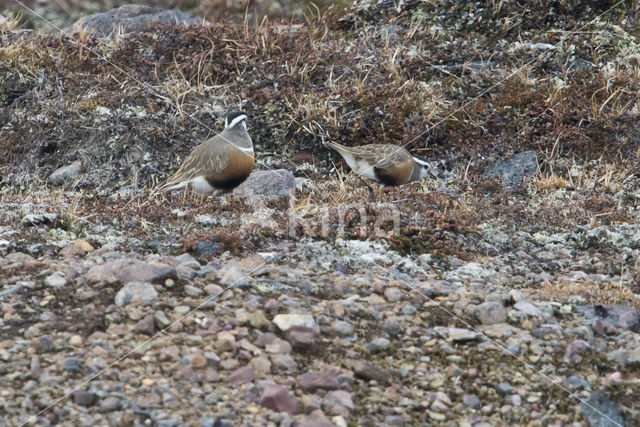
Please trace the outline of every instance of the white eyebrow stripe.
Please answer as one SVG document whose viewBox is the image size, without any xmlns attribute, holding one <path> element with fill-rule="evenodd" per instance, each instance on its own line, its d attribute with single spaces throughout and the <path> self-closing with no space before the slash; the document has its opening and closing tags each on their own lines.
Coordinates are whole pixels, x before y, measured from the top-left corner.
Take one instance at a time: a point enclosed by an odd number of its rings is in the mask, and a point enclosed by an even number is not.
<svg viewBox="0 0 640 427">
<path fill-rule="evenodd" d="M 426 166 L 431 166 L 426 162 L 421 160 L 414 157 L 413 156 L 414 161 L 415 161 L 420 164 Z"/>
<path fill-rule="evenodd" d="M 229 124 L 228 124 L 227 128 L 232 128 L 236 125 L 241 121 L 243 120 L 247 120 L 247 116 L 243 114 L 233 119 L 231 123 Z"/>
</svg>

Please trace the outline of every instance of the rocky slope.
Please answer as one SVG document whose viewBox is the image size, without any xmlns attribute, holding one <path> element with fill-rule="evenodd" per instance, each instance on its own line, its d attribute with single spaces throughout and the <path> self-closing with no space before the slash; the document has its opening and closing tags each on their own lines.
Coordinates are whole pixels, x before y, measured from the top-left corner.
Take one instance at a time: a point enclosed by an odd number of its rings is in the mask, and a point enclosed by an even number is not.
<svg viewBox="0 0 640 427">
<path fill-rule="evenodd" d="M 69 425 L 531 425 L 637 425 L 640 421 L 640 342 L 638 266 L 640 243 L 637 207 L 637 37 L 632 9 L 595 2 L 540 4 L 508 1 L 493 5 L 448 2 L 358 3 L 349 13 L 320 15 L 293 26 L 266 24 L 254 28 L 213 22 L 212 27 L 170 27 L 103 40 L 81 33 L 71 36 L 40 35 L 11 28 L 2 29 L 1 102 L 0 309 L 0 424 Z M 221 113 L 239 103 L 249 111 L 261 170 L 283 167 L 296 174 L 294 197 L 288 197 L 289 177 L 281 197 L 251 196 L 253 186 L 218 200 L 154 194 L 149 189 L 170 173 L 198 141 L 219 129 Z M 375 187 L 373 200 L 359 179 L 335 171 L 332 158 L 319 144 L 323 137 L 354 145 L 368 141 L 401 142 L 438 169 L 439 177 L 387 192 Z"/>
</svg>

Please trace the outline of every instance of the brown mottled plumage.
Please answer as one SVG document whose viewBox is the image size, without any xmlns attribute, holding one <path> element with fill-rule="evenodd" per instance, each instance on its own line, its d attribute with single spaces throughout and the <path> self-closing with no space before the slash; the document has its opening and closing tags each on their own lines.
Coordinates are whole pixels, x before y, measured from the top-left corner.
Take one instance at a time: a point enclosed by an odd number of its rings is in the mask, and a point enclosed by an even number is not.
<svg viewBox="0 0 640 427">
<path fill-rule="evenodd" d="M 218 195 L 231 190 L 244 181 L 250 174 L 254 166 L 254 155 L 252 141 L 246 130 L 246 114 L 241 112 L 234 112 L 227 115 L 224 130 L 196 147 L 189 155 L 177 171 L 158 189 L 162 192 L 187 189 L 202 195 Z"/>
<path fill-rule="evenodd" d="M 373 180 L 380 183 L 384 186 L 397 186 L 426 178 L 430 173 L 429 164 L 414 157 L 403 147 L 390 144 L 374 144 L 355 147 L 348 147 L 332 142 L 324 142 L 324 144 L 340 153 L 352 170 L 359 175 Z"/>
</svg>

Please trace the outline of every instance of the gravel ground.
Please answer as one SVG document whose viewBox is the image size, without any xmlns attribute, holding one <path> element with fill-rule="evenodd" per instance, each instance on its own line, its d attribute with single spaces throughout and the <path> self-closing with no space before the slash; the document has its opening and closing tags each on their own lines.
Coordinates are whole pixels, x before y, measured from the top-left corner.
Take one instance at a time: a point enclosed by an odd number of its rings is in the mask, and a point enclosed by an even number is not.
<svg viewBox="0 0 640 427">
<path fill-rule="evenodd" d="M 552 196 L 548 193 L 541 197 L 531 194 L 524 209 L 530 225 L 514 227 L 512 220 L 488 211 L 486 220 L 439 235 L 457 249 L 455 254 L 442 250 L 407 253 L 385 239 L 355 240 L 342 236 L 265 237 L 246 247 L 233 247 L 213 237 L 193 244 L 177 243 L 174 234 L 210 236 L 213 221 L 228 229 L 235 218 L 247 229 L 257 216 L 266 228 L 275 214 L 285 214 L 294 222 L 318 220 L 312 208 L 263 207 L 248 214 L 233 210 L 235 195 L 204 205 L 188 201 L 173 215 L 151 224 L 132 226 L 147 215 L 131 201 L 114 201 L 126 219 L 84 215 L 63 200 L 96 206 L 86 195 L 61 195 L 64 213 L 53 213 L 46 202 L 3 203 L 1 236 L 0 349 L 2 425 L 16 425 L 34 415 L 36 425 L 310 425 L 494 425 L 517 424 L 636 425 L 640 419 L 638 365 L 640 354 L 634 262 L 640 249 L 640 227 L 632 223 L 554 228 L 530 220 Z M 425 191 L 425 186 L 445 183 L 416 184 L 398 191 L 399 200 L 377 191 L 378 202 L 362 205 L 379 213 L 387 207 L 400 217 L 411 216 L 411 196 Z M 345 182 L 356 199 L 367 194 L 356 179 Z M 297 192 L 297 199 L 328 193 L 329 181 L 309 193 Z M 514 205 L 523 205 L 522 195 L 502 193 Z M 476 196 L 457 192 L 456 199 L 462 205 Z"/>
<path fill-rule="evenodd" d="M 362 0 L 344 15 L 319 14 L 296 26 L 265 23 L 255 28 L 215 21 L 212 28 L 161 27 L 161 31 L 129 35 L 111 44 L 79 35 L 74 38 L 1 28 L 0 148 L 0 425 L 314 426 L 393 425 L 640 425 L 640 284 L 640 249 L 638 151 L 638 31 L 632 7 L 610 8 L 601 2 L 544 4 L 539 2 L 394 2 Z M 219 130 L 222 113 L 239 99 L 250 113 L 260 175 L 235 194 L 209 199 L 152 195 L 148 190 L 170 173 L 198 141 Z M 373 185 L 372 194 L 351 174 L 338 174 L 320 140 L 326 136 L 354 146 L 372 141 L 401 143 L 436 168 L 438 177 L 386 192 Z M 88 54 L 90 48 L 108 55 L 108 60 Z M 264 170 L 284 167 L 292 173 Z"/>
</svg>

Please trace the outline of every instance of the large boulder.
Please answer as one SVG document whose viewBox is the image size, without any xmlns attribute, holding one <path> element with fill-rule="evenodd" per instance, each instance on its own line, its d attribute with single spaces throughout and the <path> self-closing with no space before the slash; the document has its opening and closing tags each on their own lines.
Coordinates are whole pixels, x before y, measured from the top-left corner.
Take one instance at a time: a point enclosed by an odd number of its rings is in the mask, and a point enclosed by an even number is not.
<svg viewBox="0 0 640 427">
<path fill-rule="evenodd" d="M 161 10 L 142 5 L 128 4 L 107 12 L 84 16 L 74 23 L 71 28 L 71 32 L 81 30 L 89 33 L 97 37 L 102 37 L 106 38 L 110 37 L 114 31 L 125 33 L 141 32 L 153 30 L 158 23 L 182 25 L 212 25 L 202 18 L 188 14 L 179 10 Z"/>
</svg>

